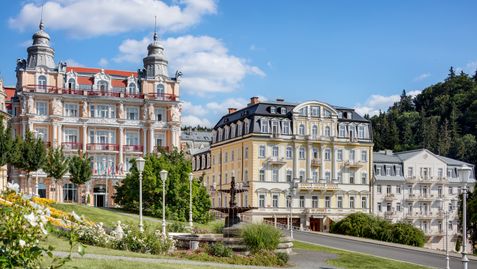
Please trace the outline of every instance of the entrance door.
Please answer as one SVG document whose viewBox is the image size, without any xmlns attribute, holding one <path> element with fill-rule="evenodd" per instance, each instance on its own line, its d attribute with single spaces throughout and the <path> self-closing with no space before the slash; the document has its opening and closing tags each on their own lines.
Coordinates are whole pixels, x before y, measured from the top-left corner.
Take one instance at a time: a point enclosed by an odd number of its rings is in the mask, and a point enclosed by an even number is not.
<svg viewBox="0 0 477 269">
<path fill-rule="evenodd" d="M 320 219 L 311 217 L 310 220 L 310 229 L 313 231 L 322 231 L 322 229 L 323 219 Z"/>
<path fill-rule="evenodd" d="M 95 207 L 104 207 L 105 205 L 105 194 L 94 194 L 94 203 Z"/>
</svg>

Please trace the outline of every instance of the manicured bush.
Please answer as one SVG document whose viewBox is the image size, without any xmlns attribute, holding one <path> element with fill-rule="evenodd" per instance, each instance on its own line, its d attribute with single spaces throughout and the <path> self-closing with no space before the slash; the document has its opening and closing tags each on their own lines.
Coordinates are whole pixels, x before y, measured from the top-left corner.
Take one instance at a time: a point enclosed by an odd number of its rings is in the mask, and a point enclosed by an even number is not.
<svg viewBox="0 0 477 269">
<path fill-rule="evenodd" d="M 214 233 L 221 234 L 223 233 L 224 225 L 224 223 L 222 222 L 216 222 L 218 223 L 214 223 L 212 229 Z"/>
<path fill-rule="evenodd" d="M 289 260 L 289 255 L 287 253 L 281 252 L 277 252 L 279 253 L 276 253 L 277 258 L 283 262 L 285 264 L 287 264 Z"/>
<path fill-rule="evenodd" d="M 181 233 L 186 231 L 186 228 L 184 223 L 180 222 L 171 222 L 173 223 L 169 223 L 166 227 L 168 232 Z"/>
<path fill-rule="evenodd" d="M 233 254 L 232 249 L 228 247 L 221 243 L 212 243 L 214 244 L 210 244 L 207 246 L 207 250 L 208 254 L 213 256 L 220 257 L 231 257 Z"/>
<path fill-rule="evenodd" d="M 355 213 L 349 215 L 331 226 L 331 233 L 341 234 L 378 240 L 422 247 L 425 242 L 425 235 L 421 230 L 408 223 L 399 223 L 393 224 L 381 218 L 363 213 Z"/>
<path fill-rule="evenodd" d="M 272 226 L 264 224 L 249 224 L 243 228 L 242 233 L 242 237 L 248 249 L 253 253 L 257 252 L 261 250 L 274 250 L 277 248 L 280 241 L 281 231 L 280 231 Z"/>
</svg>

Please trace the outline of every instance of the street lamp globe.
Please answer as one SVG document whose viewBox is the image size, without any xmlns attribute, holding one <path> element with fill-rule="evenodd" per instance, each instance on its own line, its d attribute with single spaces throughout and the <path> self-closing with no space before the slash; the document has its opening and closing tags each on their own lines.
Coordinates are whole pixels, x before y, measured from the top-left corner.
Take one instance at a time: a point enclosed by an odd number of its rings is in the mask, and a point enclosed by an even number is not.
<svg viewBox="0 0 477 269">
<path fill-rule="evenodd" d="M 145 159 L 141 157 L 140 157 L 136 159 L 136 165 L 139 173 L 142 173 L 144 171 Z"/>
<path fill-rule="evenodd" d="M 160 176 L 162 181 L 166 181 L 168 176 L 168 171 L 164 170 L 160 171 Z"/>
</svg>

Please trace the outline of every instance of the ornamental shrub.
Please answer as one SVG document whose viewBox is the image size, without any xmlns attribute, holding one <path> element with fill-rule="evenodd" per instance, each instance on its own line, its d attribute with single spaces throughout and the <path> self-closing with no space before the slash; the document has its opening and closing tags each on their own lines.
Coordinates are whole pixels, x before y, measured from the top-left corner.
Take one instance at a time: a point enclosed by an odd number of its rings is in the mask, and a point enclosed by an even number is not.
<svg viewBox="0 0 477 269">
<path fill-rule="evenodd" d="M 207 246 L 207 250 L 208 254 L 213 256 L 220 257 L 231 257 L 233 254 L 232 249 L 226 246 L 222 243 L 215 243 L 211 244 L 208 244 Z"/>
<path fill-rule="evenodd" d="M 335 223 L 331 227 L 331 233 L 341 234 L 378 240 L 383 241 L 423 247 L 425 241 L 425 235 L 421 230 L 408 223 L 399 223 L 393 224 L 381 218 L 360 212 L 358 213 L 354 213 Z"/>
<path fill-rule="evenodd" d="M 181 233 L 186 231 L 186 229 L 185 224 L 181 222 L 174 221 L 170 223 L 165 227 L 167 228 L 167 232 Z"/>
<path fill-rule="evenodd" d="M 261 250 L 267 250 L 271 251 L 275 250 L 280 242 L 281 231 L 272 226 L 264 224 L 250 224 L 245 226 L 242 230 L 241 234 L 244 241 L 248 249 L 253 253 L 255 253 Z"/>
</svg>

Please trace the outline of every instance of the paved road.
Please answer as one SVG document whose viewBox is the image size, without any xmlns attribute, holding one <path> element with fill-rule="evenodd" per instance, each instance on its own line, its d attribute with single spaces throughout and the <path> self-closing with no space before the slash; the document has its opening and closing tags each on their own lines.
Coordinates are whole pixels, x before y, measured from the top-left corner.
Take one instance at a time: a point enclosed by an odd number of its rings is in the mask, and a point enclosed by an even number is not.
<svg viewBox="0 0 477 269">
<path fill-rule="evenodd" d="M 294 231 L 294 238 L 298 240 L 346 250 L 364 253 L 377 256 L 413 263 L 435 268 L 445 268 L 445 254 L 424 252 L 392 246 L 377 245 L 371 242 L 365 242 L 344 238 L 333 237 L 325 234 L 305 232 Z M 462 264 L 460 258 L 450 256 L 450 268 L 462 268 Z M 470 260 L 468 268 L 477 268 L 477 260 Z"/>
</svg>

